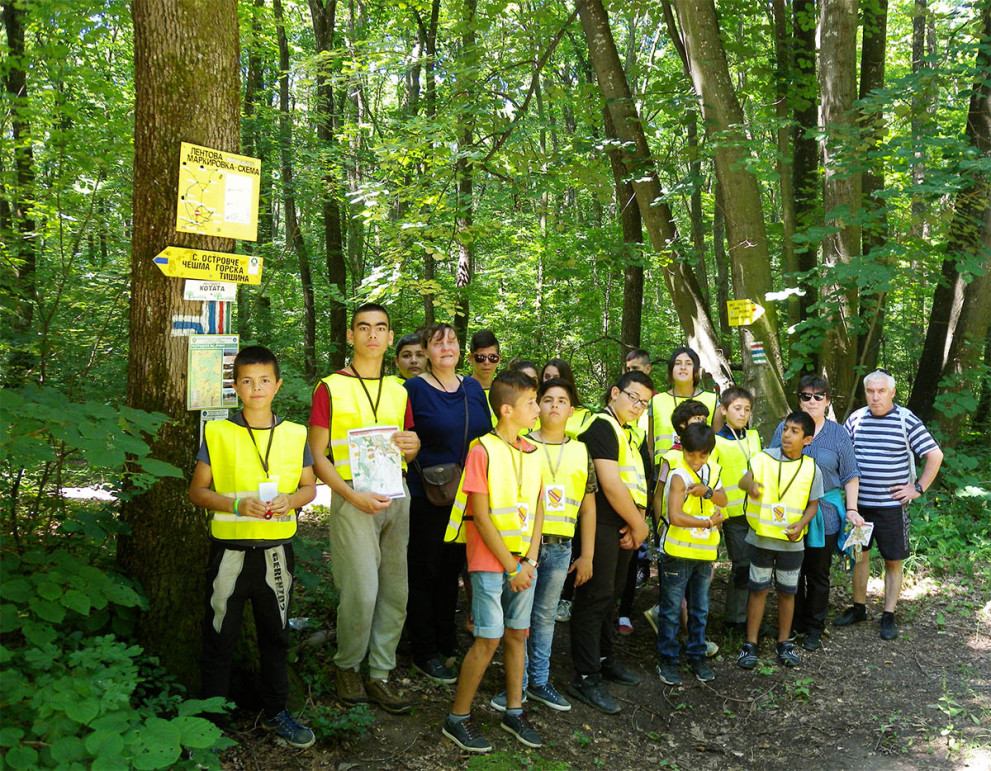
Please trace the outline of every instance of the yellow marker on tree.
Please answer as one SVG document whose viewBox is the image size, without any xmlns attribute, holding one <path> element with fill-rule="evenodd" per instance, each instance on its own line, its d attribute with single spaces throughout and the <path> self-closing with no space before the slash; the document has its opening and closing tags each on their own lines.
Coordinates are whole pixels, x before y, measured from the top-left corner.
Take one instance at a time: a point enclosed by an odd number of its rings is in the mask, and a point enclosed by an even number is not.
<svg viewBox="0 0 991 771">
<path fill-rule="evenodd" d="M 749 325 L 758 319 L 765 313 L 765 309 L 761 306 L 748 299 L 727 301 L 728 321 L 729 326 L 744 326 Z"/>
<path fill-rule="evenodd" d="M 254 285 L 259 285 L 261 281 L 262 258 L 255 255 L 242 255 L 204 251 L 175 247 L 167 247 L 154 258 L 154 262 L 165 275 L 170 277 L 230 282 Z"/>
</svg>

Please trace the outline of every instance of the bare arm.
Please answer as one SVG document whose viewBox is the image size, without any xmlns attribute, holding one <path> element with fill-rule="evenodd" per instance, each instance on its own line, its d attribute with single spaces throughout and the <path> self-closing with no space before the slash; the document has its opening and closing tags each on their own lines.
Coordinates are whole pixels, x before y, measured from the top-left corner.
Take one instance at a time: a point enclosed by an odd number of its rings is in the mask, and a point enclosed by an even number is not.
<svg viewBox="0 0 991 771">
<path fill-rule="evenodd" d="M 922 474 L 918 480 L 924 491 L 929 489 L 935 479 L 944 457 L 943 453 L 939 448 L 935 448 L 925 455 L 925 463 Z M 903 504 L 915 499 L 921 495 L 915 488 L 913 483 L 907 483 L 903 485 L 898 485 L 891 488 L 892 497 Z"/>
<path fill-rule="evenodd" d="M 798 522 L 790 524 L 784 528 L 784 531 L 790 541 L 798 541 L 802 536 L 802 531 L 811 521 L 815 515 L 818 509 L 818 499 L 808 501 L 802 517 Z"/>
<path fill-rule="evenodd" d="M 847 510 L 846 511 L 846 518 L 853 526 L 862 526 L 865 522 L 858 509 L 853 507 L 858 506 L 859 488 L 859 477 L 852 477 L 844 486 Z"/>
</svg>

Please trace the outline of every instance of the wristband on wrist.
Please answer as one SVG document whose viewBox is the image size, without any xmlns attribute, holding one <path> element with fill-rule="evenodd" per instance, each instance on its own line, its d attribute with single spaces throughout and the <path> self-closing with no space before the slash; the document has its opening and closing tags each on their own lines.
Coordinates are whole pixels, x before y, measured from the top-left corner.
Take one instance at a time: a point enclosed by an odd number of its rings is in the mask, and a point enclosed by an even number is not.
<svg viewBox="0 0 991 771">
<path fill-rule="evenodd" d="M 235 497 L 234 500 L 233 508 L 233 512 L 236 516 L 240 516 L 238 512 L 238 507 L 239 499 Z"/>
<path fill-rule="evenodd" d="M 504 572 L 505 577 L 510 580 L 516 577 L 520 572 L 522 568 L 522 563 L 517 563 L 516 569 L 512 573 Z"/>
</svg>

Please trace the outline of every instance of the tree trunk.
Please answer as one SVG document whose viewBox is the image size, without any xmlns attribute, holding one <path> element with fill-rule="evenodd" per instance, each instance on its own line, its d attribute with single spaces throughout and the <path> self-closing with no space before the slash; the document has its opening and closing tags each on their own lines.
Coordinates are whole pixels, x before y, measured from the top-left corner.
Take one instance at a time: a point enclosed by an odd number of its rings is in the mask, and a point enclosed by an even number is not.
<svg viewBox="0 0 991 771">
<path fill-rule="evenodd" d="M 887 15 L 887 0 L 874 0 L 863 7 L 863 39 L 861 57 L 861 76 L 859 97 L 862 101 L 873 92 L 884 87 Z M 894 267 L 894 259 L 883 251 L 888 239 L 886 208 L 883 201 L 876 196 L 885 188 L 884 163 L 880 159 L 870 162 L 863 175 L 863 205 L 867 217 L 862 233 L 862 251 L 865 256 L 872 256 L 889 267 Z M 861 320 L 867 331 L 861 334 L 858 342 L 862 371 L 867 372 L 874 370 L 877 365 L 887 296 L 885 292 L 861 294 Z M 872 151 L 881 145 L 884 132 L 884 117 L 880 108 L 863 110 L 858 120 Z M 858 378 L 857 392 L 862 394 L 862 385 Z"/>
<path fill-rule="evenodd" d="M 788 15 L 784 0 L 773 0 L 772 5 L 774 28 L 775 66 L 775 113 L 778 123 L 776 131 L 777 167 L 780 191 L 782 230 L 782 261 L 786 276 L 797 274 L 800 269 L 794 243 L 796 228 L 791 132 L 789 125 L 789 92 L 792 88 L 791 79 L 794 69 L 794 58 L 792 52 L 792 40 L 788 33 Z M 798 295 L 790 295 L 787 299 L 787 317 L 789 330 L 793 329 L 802 320 L 800 303 Z M 797 278 L 785 278 L 785 287 L 797 287 Z"/>
<path fill-rule="evenodd" d="M 978 365 L 991 318 L 991 187 L 987 175 L 975 173 L 972 184 L 957 194 L 942 272 L 943 280 L 936 286 L 922 357 L 908 406 L 925 422 L 935 417 L 943 432 L 943 440 L 951 447 L 960 439 L 962 421 L 969 411 L 933 410 L 941 381 L 945 378 L 947 383 L 940 395 L 960 397 L 973 391 L 975 385 L 963 376 Z M 985 8 L 982 15 L 981 45 L 978 50 L 975 70 L 978 74 L 971 97 L 965 135 L 986 162 L 991 156 L 991 86 L 986 76 L 991 69 L 991 9 Z"/>
<path fill-rule="evenodd" d="M 756 423 L 764 427 L 773 426 L 789 409 L 782 383 L 783 364 L 778 337 L 776 309 L 765 297 L 772 291 L 770 259 L 758 181 L 748 169 L 748 140 L 743 131 L 745 118 L 733 88 L 712 0 L 676 0 L 675 5 L 680 23 L 692 81 L 699 98 L 706 130 L 715 145 L 715 168 L 723 195 L 725 228 L 727 237 L 734 294 L 736 299 L 749 299 L 764 306 L 766 313 L 753 323 L 739 328 L 746 386 L 761 397 L 755 404 Z M 750 351 L 753 343 L 762 343 L 767 363 L 755 363 Z"/>
<path fill-rule="evenodd" d="M 793 0 L 793 54 L 794 68 L 792 72 L 793 110 L 792 146 L 794 211 L 796 232 L 821 224 L 821 215 L 817 207 L 821 188 L 818 177 L 819 154 L 815 134 L 818 126 L 816 48 L 816 19 L 815 0 Z M 811 277 L 817 266 L 818 245 L 808 243 L 795 254 L 798 270 L 807 276 L 798 282 L 804 294 L 799 297 L 800 320 L 807 320 L 812 314 L 812 306 L 818 301 L 818 289 Z M 812 360 L 810 369 L 816 370 L 819 362 Z"/>
<path fill-rule="evenodd" d="M 11 334 L 14 346 L 3 375 L 3 384 L 8 387 L 16 387 L 25 383 L 37 360 L 37 351 L 30 341 L 36 301 L 37 231 L 34 215 L 35 176 L 25 52 L 24 4 L 14 2 L 4 2 L 2 11 L 8 54 L 5 66 L 4 84 L 10 105 L 10 126 L 15 168 L 16 185 L 6 215 L 0 223 L 0 234 L 9 245 L 13 264 L 11 282 L 4 287 L 6 298 L 4 304 L 11 303 Z"/>
<path fill-rule="evenodd" d="M 853 281 L 841 279 L 842 266 L 849 265 L 861 250 L 861 229 L 858 223 L 861 198 L 861 175 L 848 160 L 853 124 L 853 103 L 857 95 L 856 56 L 858 2 L 854 0 L 822 0 L 820 26 L 821 44 L 819 77 L 821 97 L 821 124 L 824 138 L 821 144 L 824 171 L 823 190 L 824 219 L 827 229 L 823 244 L 822 263 L 826 280 L 822 287 L 822 301 L 827 322 L 820 351 L 820 367 L 828 376 L 833 394 L 833 404 L 837 415 L 846 415 L 853 400 L 857 379 L 857 334 L 850 324 L 857 316 L 857 288 Z"/>
<path fill-rule="evenodd" d="M 474 245 L 472 229 L 473 217 L 473 178 L 474 166 L 468 155 L 473 141 L 474 123 L 474 110 L 460 110 L 458 120 L 459 151 L 455 167 L 458 192 L 455 228 L 458 253 L 456 280 L 456 304 L 454 325 L 463 348 L 468 336 L 469 298 L 467 289 L 472 277 Z M 464 0 L 461 61 L 472 71 L 476 69 L 478 56 L 475 29 L 476 0 Z"/>
<path fill-rule="evenodd" d="M 303 310 L 303 342 L 304 376 L 308 382 L 315 382 L 318 374 L 316 362 L 316 325 L 314 292 L 308 251 L 297 216 L 292 151 L 293 144 L 292 117 L 289 100 L 289 73 L 290 63 L 288 43 L 285 28 L 282 0 L 273 0 L 279 52 L 280 136 L 280 154 L 285 216 L 286 239 L 296 254 L 300 275 Z"/>
<path fill-rule="evenodd" d="M 330 289 L 329 369 L 336 370 L 345 365 L 346 347 L 347 313 L 344 301 L 347 293 L 347 276 L 340 201 L 340 187 L 333 165 L 332 150 L 336 142 L 334 119 L 335 102 L 332 81 L 325 69 L 329 67 L 330 55 L 333 51 L 336 17 L 336 0 L 309 0 L 309 4 L 318 56 L 323 54 L 316 78 L 317 97 L 315 109 L 318 139 L 324 146 L 327 155 L 323 177 L 322 203 L 326 265 Z"/>
<path fill-rule="evenodd" d="M 698 353 L 703 365 L 721 388 L 733 382 L 729 362 L 725 356 L 694 274 L 685 262 L 675 257 L 680 239 L 668 205 L 663 200 L 658 176 L 615 44 L 602 0 L 578 0 L 577 4 L 594 71 L 617 133 L 623 144 L 623 163 L 632 173 L 637 202 L 653 248 L 664 260 L 664 279 L 689 343 Z"/>
<path fill-rule="evenodd" d="M 199 305 L 182 301 L 182 281 L 166 278 L 151 260 L 167 245 L 231 252 L 232 240 L 175 232 L 175 210 L 178 182 L 180 141 L 188 141 L 229 152 L 238 152 L 240 104 L 237 0 L 134 0 L 135 112 L 132 258 L 127 403 L 130 407 L 163 413 L 171 417 L 152 446 L 152 456 L 183 469 L 191 469 L 198 441 L 198 413 L 186 410 L 187 338 L 170 336 L 172 315 L 199 311 Z M 187 479 L 162 479 L 148 491 L 122 504 L 121 515 L 132 531 L 119 539 L 119 562 L 140 581 L 151 605 L 138 624 L 141 643 L 187 684 L 196 681 L 208 535 L 206 516 L 187 499 Z"/>
</svg>

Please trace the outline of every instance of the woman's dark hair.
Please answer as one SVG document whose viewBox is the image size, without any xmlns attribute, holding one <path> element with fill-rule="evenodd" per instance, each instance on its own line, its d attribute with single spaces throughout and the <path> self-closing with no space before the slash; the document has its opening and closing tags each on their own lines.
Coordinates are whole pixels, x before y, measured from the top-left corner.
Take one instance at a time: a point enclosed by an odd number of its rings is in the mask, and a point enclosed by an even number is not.
<svg viewBox="0 0 991 771">
<path fill-rule="evenodd" d="M 429 342 L 438 337 L 446 336 L 448 331 L 452 332 L 457 339 L 457 331 L 452 324 L 445 322 L 437 322 L 420 330 L 420 335 L 421 345 L 426 355 Z M 426 367 L 429 370 L 433 369 L 428 355 L 427 357 Z M 459 363 L 460 361 L 460 347 L 459 349 Z"/>
<path fill-rule="evenodd" d="M 548 367 L 553 367 L 557 369 L 558 373 L 558 377 L 568 381 L 574 386 L 575 380 L 573 370 L 570 364 L 565 360 L 558 358 L 552 358 L 547 361 L 540 372 L 540 377 L 542 381 Z"/>
<path fill-rule="evenodd" d="M 831 391 L 827 378 L 818 374 L 810 374 L 802 377 L 799 381 L 796 392 L 796 396 L 807 390 L 820 391 L 825 393 L 827 397 L 831 399 Z"/>
<path fill-rule="evenodd" d="M 690 347 L 682 347 L 675 350 L 668 359 L 667 368 L 668 380 L 671 381 L 672 374 L 677 357 L 682 354 L 687 354 L 691 359 L 693 363 L 693 383 L 696 387 L 700 381 L 701 369 L 700 358 L 696 352 Z"/>
</svg>

